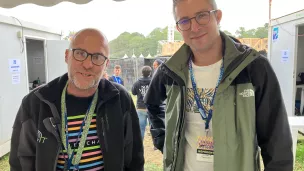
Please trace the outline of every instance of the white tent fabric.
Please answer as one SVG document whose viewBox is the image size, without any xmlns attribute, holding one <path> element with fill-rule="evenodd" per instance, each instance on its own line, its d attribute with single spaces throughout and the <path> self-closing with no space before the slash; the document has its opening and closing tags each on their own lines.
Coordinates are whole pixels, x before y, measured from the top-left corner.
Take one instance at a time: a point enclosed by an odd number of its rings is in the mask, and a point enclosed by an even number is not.
<svg viewBox="0 0 304 171">
<path fill-rule="evenodd" d="M 84 4 L 88 3 L 93 0 L 0 0 L 0 7 L 7 8 L 11 8 L 24 4 L 35 4 L 41 6 L 53 6 L 64 1 L 71 2 L 78 4 Z M 113 0 L 116 1 L 125 1 L 123 0 Z"/>
<path fill-rule="evenodd" d="M 125 54 L 123 58 L 122 56 L 122 59 L 127 59 L 129 57 Z"/>
</svg>

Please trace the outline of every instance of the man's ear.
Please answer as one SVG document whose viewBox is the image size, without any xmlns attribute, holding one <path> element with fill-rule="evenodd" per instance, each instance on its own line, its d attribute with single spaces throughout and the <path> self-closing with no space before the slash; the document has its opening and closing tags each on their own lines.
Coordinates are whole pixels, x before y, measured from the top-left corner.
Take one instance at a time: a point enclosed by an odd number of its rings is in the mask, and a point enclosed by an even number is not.
<svg viewBox="0 0 304 171">
<path fill-rule="evenodd" d="M 66 49 L 65 54 L 65 62 L 68 63 L 68 61 L 70 50 L 68 49 Z"/>
<path fill-rule="evenodd" d="M 109 63 L 109 60 L 106 60 L 104 64 L 103 72 L 104 71 L 106 71 L 108 67 Z"/>
<path fill-rule="evenodd" d="M 221 21 L 222 17 L 222 11 L 221 10 L 217 10 L 215 14 L 216 19 L 217 23 L 217 25 L 219 25 Z"/>
<path fill-rule="evenodd" d="M 176 24 L 176 28 L 181 34 L 181 31 L 177 25 Z"/>
<path fill-rule="evenodd" d="M 110 62 L 109 58 L 106 62 L 105 68 L 107 69 L 108 66 Z"/>
</svg>

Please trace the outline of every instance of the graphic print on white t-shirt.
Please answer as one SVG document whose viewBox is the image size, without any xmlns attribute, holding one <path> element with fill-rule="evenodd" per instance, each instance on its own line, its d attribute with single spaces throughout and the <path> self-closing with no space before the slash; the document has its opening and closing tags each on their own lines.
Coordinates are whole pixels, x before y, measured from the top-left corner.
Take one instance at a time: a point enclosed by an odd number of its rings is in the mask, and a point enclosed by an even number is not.
<svg viewBox="0 0 304 171">
<path fill-rule="evenodd" d="M 206 135 L 205 126 L 205 122 L 202 118 L 199 112 L 194 96 L 194 92 L 192 88 L 191 78 L 189 73 L 189 81 L 187 84 L 186 114 L 185 119 L 185 137 L 186 141 L 185 146 L 184 171 L 193 171 L 200 170 L 213 171 L 213 154 L 213 148 L 212 125 L 212 119 L 210 122 L 208 135 Z M 197 86 L 197 91 L 205 113 L 208 115 L 212 99 L 215 89 L 219 77 L 222 60 L 221 60 L 211 65 L 202 67 L 196 66 L 192 63 L 194 76 Z"/>
<path fill-rule="evenodd" d="M 214 94 L 215 88 L 197 88 L 197 91 L 205 113 L 208 114 L 209 110 L 210 110 L 210 106 L 212 98 Z M 198 107 L 195 100 L 194 96 L 194 92 L 192 88 L 187 88 L 187 100 L 186 111 L 188 112 L 195 113 L 199 113 Z"/>
</svg>

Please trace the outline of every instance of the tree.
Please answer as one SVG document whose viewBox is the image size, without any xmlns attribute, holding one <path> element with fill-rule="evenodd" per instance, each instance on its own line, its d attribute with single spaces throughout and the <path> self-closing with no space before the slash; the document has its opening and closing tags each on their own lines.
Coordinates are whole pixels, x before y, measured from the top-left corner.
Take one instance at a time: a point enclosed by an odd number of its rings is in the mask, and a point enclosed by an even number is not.
<svg viewBox="0 0 304 171">
<path fill-rule="evenodd" d="M 224 30 L 223 32 L 227 35 L 233 36 L 232 33 L 228 32 L 230 31 Z"/>
<path fill-rule="evenodd" d="M 110 41 L 109 45 L 111 50 L 110 58 L 120 58 L 124 56 L 124 54 L 128 54 L 126 55 L 131 56 L 133 55 L 133 51 L 134 49 L 134 53 L 137 57 L 141 54 L 145 55 L 143 56 L 148 56 L 149 53 L 153 56 L 157 54 L 158 44 L 159 40 L 167 40 L 168 31 L 168 27 L 164 27 L 166 28 L 156 28 L 152 30 L 150 34 L 145 37 L 145 36 L 139 33 L 135 32 L 136 33 L 131 33 L 125 32 L 121 34 L 115 39 L 111 41 Z M 175 30 L 175 40 L 182 40 L 182 38 L 179 32 Z"/>
<path fill-rule="evenodd" d="M 259 27 L 255 29 L 251 29 L 247 30 L 243 27 L 240 27 L 236 32 L 237 37 L 240 38 L 267 38 L 268 36 L 268 23 L 265 23 L 263 27 Z"/>
<path fill-rule="evenodd" d="M 257 28 L 255 33 L 255 37 L 260 38 L 267 38 L 268 36 L 268 23 L 267 23 L 263 25 L 265 26 L 263 27 L 259 27 Z"/>
<path fill-rule="evenodd" d="M 74 36 L 76 32 L 74 31 L 69 31 L 69 34 L 65 37 L 62 39 L 70 41 L 70 39 Z"/>
<path fill-rule="evenodd" d="M 238 38 L 240 38 L 244 35 L 246 31 L 244 27 L 240 27 L 235 33 Z"/>
<path fill-rule="evenodd" d="M 238 38 L 252 38 L 256 36 L 254 36 L 255 32 L 255 29 L 251 29 L 247 31 L 246 30 L 244 27 L 240 27 L 236 32 L 237 33 L 235 33 Z"/>
</svg>

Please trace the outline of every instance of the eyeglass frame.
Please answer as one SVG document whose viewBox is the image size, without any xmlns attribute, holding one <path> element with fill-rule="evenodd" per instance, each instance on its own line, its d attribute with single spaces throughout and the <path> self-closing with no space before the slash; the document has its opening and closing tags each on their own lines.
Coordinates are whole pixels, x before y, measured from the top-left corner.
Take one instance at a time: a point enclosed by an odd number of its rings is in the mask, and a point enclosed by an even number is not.
<svg viewBox="0 0 304 171">
<path fill-rule="evenodd" d="M 217 10 L 211 10 L 209 11 L 202 11 L 197 14 L 193 17 L 186 19 L 180 19 L 180 20 L 176 22 L 177 27 L 182 31 L 187 31 L 191 29 L 192 25 L 192 19 L 196 19 L 195 20 L 199 25 L 203 26 L 209 24 L 210 20 L 210 17 L 211 13 L 219 11 Z M 205 24 L 201 24 L 197 21 L 196 17 L 200 14 L 205 12 L 208 12 L 209 16 L 209 19 L 207 23 Z M 190 25 L 189 29 L 183 30 L 179 27 L 179 22 L 183 20 L 185 20 L 190 21 Z"/>
<path fill-rule="evenodd" d="M 68 49 L 72 51 L 72 55 L 75 60 L 81 62 L 85 61 L 89 56 L 91 56 L 91 61 L 94 65 L 98 66 L 102 66 L 109 58 L 104 55 L 101 53 L 90 53 L 83 49 L 77 48 L 71 48 L 73 49 Z M 99 65 L 98 65 L 93 62 L 93 58 L 92 57 L 94 55 L 100 55 L 104 57 L 105 59 L 103 63 Z M 80 50 L 85 52 L 87 55 L 83 60 L 76 59 L 75 55 L 74 54 L 76 50 Z"/>
</svg>

